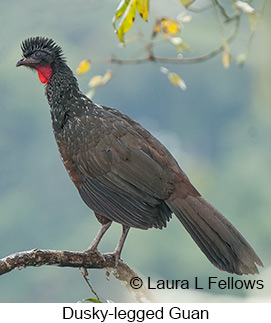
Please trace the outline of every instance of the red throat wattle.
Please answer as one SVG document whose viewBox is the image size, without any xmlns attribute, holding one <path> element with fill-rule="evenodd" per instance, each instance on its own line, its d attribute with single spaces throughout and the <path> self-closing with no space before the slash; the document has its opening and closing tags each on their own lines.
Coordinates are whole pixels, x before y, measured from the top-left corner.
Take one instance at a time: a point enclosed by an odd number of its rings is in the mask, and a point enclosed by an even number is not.
<svg viewBox="0 0 271 323">
<path fill-rule="evenodd" d="M 43 83 L 48 83 L 51 77 L 52 73 L 52 68 L 49 66 L 39 66 L 37 67 L 36 68 L 36 69 L 38 73 L 39 80 Z"/>
</svg>

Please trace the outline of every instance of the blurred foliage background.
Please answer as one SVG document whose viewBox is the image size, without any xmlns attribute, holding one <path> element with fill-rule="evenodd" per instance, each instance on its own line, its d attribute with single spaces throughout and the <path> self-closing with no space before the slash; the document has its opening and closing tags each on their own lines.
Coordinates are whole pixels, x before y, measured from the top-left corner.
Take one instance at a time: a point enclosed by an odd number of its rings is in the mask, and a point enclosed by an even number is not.
<svg viewBox="0 0 271 323">
<path fill-rule="evenodd" d="M 271 93 L 270 42 L 271 6 L 269 0 L 251 47 L 247 63 L 242 69 L 233 61 L 228 71 L 223 68 L 220 57 L 195 65 L 166 66 L 180 75 L 186 82 L 188 89 L 184 92 L 170 84 L 155 64 L 125 66 L 119 68 L 110 82 L 95 94 L 94 100 L 99 103 L 117 108 L 138 121 L 162 141 L 173 154 L 199 191 L 227 217 L 242 233 L 253 246 L 265 265 L 259 276 L 249 278 L 264 279 L 265 289 L 251 292 L 231 290 L 216 290 L 199 292 L 178 290 L 158 293 L 161 301 L 264 301 L 271 298 L 270 252 L 271 240 L 271 151 L 270 147 L 271 129 Z M 63 48 L 69 64 L 74 71 L 82 59 L 91 58 L 93 62 L 91 71 L 78 78 L 82 91 L 87 93 L 89 77 L 102 73 L 113 66 L 103 60 L 115 54 L 123 58 L 133 56 L 137 45 L 120 48 L 112 27 L 111 21 L 119 0 L 48 0 L 0 1 L 0 222 L 0 258 L 12 253 L 35 248 L 52 249 L 81 250 L 87 247 L 100 226 L 91 211 L 84 205 L 69 178 L 59 157 L 52 131 L 48 106 L 43 88 L 36 75 L 24 69 L 15 69 L 15 65 L 21 54 L 19 44 L 27 37 L 39 35 L 54 38 Z M 177 220 L 173 219 L 163 231 L 153 229 L 148 231 L 131 230 L 122 255 L 126 263 L 144 276 L 156 279 L 182 279 L 193 280 L 196 275 L 204 282 L 211 275 L 225 280 L 229 275 L 214 268 L 202 254 Z M 78 269 L 43 267 L 15 271 L 0 277 L 0 302 L 73 302 L 92 296 Z M 198 48 L 207 50 L 221 43 L 221 36 L 213 23 L 215 19 L 211 11 L 203 15 L 196 15 L 195 24 L 184 27 L 183 36 L 196 53 Z M 134 301 L 124 287 L 112 277 L 109 282 L 105 278 L 105 271 L 90 271 L 91 283 L 101 298 L 116 301 Z M 178 1 L 172 0 L 151 1 L 149 24 L 138 19 L 129 33 L 140 32 L 150 36 L 156 18 L 166 15 L 174 18 L 183 8 Z M 101 242 L 101 252 L 112 251 L 117 243 L 121 229 L 116 223 Z M 235 45 L 231 47 L 232 54 L 238 54 L 245 48 L 248 36 L 248 22 L 244 21 Z M 161 45 L 160 53 L 171 55 L 174 49 Z"/>
</svg>

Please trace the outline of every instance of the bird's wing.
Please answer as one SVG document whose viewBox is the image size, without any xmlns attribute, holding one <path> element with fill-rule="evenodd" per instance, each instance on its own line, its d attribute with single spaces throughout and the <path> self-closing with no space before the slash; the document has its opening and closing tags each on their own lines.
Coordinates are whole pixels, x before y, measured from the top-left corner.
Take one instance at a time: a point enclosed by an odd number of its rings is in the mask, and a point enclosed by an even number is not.
<svg viewBox="0 0 271 323">
<path fill-rule="evenodd" d="M 84 178 L 79 191 L 86 204 L 94 210 L 114 221 L 136 227 L 145 228 L 153 226 L 162 227 L 172 214 L 163 201 L 171 195 L 174 189 L 173 175 L 166 164 L 172 162 L 167 156 L 167 150 L 150 134 L 144 129 L 126 116 L 101 109 L 97 112 L 95 117 L 87 114 L 69 120 L 65 126 L 64 133 L 65 142 L 75 164 Z"/>
</svg>

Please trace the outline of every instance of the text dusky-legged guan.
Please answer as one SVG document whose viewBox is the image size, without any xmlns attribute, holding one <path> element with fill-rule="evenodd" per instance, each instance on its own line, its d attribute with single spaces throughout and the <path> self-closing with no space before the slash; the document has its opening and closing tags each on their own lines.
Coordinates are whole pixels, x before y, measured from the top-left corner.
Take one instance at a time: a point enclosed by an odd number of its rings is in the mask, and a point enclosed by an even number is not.
<svg viewBox="0 0 271 323">
<path fill-rule="evenodd" d="M 253 274 L 258 273 L 257 265 L 263 266 L 262 262 L 247 241 L 227 219 L 201 196 L 168 150 L 149 132 L 126 115 L 115 109 L 99 105 L 93 102 L 79 90 L 77 81 L 67 64 L 60 46 L 51 39 L 43 37 L 32 37 L 22 42 L 21 47 L 24 56 L 15 66 L 25 66 L 37 71 L 40 81 L 45 84 L 45 92 L 50 108 L 53 130 L 61 157 L 69 175 L 84 202 L 93 210 L 102 227 L 87 250 L 96 250 L 101 239 L 114 220 L 123 226 L 121 238 L 114 252 L 115 260 L 119 261 L 122 248 L 130 228 L 148 229 L 153 227 L 163 229 L 174 213 L 210 262 L 220 269 L 230 273 L 243 274 Z"/>
</svg>

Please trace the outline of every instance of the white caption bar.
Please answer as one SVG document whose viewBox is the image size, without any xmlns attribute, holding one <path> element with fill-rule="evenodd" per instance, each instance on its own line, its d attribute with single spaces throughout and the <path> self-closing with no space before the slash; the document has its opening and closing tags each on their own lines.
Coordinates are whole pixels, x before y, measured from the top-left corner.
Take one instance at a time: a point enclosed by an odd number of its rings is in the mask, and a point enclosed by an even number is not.
<svg viewBox="0 0 271 323">
<path fill-rule="evenodd" d="M 99 322 L 103 323 L 118 322 L 128 323 L 139 322 L 165 322 L 198 321 L 220 323 L 227 322 L 265 322 L 270 315 L 270 304 L 252 303 L 253 304 L 245 303 L 222 303 L 186 303 L 182 304 L 158 303 L 107 303 L 99 304 L 89 303 L 61 304 L 57 303 L 49 304 L 41 304 L 37 303 L 33 304 L 28 303 L 4 304 L 0 304 L 0 312 L 1 322 L 19 322 L 26 321 L 27 323 L 70 322 Z"/>
</svg>

